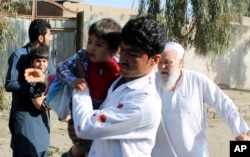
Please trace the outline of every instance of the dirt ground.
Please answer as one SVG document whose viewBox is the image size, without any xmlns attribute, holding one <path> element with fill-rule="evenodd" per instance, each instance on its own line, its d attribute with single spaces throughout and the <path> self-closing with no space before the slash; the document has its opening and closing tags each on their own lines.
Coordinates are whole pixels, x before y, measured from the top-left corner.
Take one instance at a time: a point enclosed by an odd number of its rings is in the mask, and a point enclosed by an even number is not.
<svg viewBox="0 0 250 157">
<path fill-rule="evenodd" d="M 221 120 L 208 120 L 208 141 L 210 152 L 210 157 L 229 157 L 229 141 L 233 139 L 231 132 Z M 58 121 L 56 116 L 52 111 L 51 118 L 51 144 L 50 153 L 49 157 L 60 157 L 62 153 L 66 151 L 70 148 L 72 144 L 68 137 L 66 129 L 67 126 L 66 123 Z M 0 157 L 11 157 L 11 150 L 9 146 L 10 139 L 10 135 L 8 127 L 8 115 L 9 117 L 8 111 L 0 112 Z M 229 95 L 236 104 L 243 104 L 245 105 L 250 104 L 250 92 L 248 91 L 228 90 L 224 90 L 225 93 Z M 250 127 L 250 119 L 245 119 L 248 124 Z"/>
</svg>

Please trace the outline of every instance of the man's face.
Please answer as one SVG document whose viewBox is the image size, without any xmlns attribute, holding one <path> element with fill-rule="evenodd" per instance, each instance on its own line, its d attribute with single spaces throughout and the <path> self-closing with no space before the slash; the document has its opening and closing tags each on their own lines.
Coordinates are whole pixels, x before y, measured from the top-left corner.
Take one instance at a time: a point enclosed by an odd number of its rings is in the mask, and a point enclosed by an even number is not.
<svg viewBox="0 0 250 157">
<path fill-rule="evenodd" d="M 86 49 L 88 53 L 89 58 L 91 62 L 99 63 L 103 62 L 107 62 L 110 58 L 114 52 L 114 51 L 110 49 L 107 41 L 98 38 L 94 35 L 90 35 L 88 38 L 87 48 Z"/>
<path fill-rule="evenodd" d="M 170 90 L 175 86 L 177 81 L 181 74 L 181 68 L 183 63 L 182 59 L 177 58 L 176 53 L 172 50 L 170 50 L 166 53 L 162 53 L 160 63 L 159 61 L 158 68 L 159 72 L 161 76 L 160 81 L 161 87 L 166 90 Z"/>
<path fill-rule="evenodd" d="M 169 76 L 170 78 L 171 71 L 180 71 L 181 67 L 182 67 L 183 63 L 182 59 L 179 59 L 176 55 L 176 53 L 172 50 L 168 50 L 168 52 L 166 53 L 162 53 L 161 58 L 161 59 L 158 65 L 158 69 L 161 75 L 164 79 L 168 79 Z"/>
<path fill-rule="evenodd" d="M 44 58 L 37 58 L 39 59 L 34 59 L 32 63 L 32 66 L 35 68 L 41 69 L 44 73 L 45 72 L 48 66 L 48 60 Z"/>
<path fill-rule="evenodd" d="M 120 56 L 119 64 L 120 68 L 120 73 L 127 81 L 135 79 L 139 77 L 141 77 L 150 73 L 153 67 L 157 62 L 158 61 L 156 58 L 160 59 L 160 55 L 156 56 L 158 55 L 149 58 L 147 54 L 142 50 L 138 48 L 128 45 L 121 43 Z"/>
</svg>

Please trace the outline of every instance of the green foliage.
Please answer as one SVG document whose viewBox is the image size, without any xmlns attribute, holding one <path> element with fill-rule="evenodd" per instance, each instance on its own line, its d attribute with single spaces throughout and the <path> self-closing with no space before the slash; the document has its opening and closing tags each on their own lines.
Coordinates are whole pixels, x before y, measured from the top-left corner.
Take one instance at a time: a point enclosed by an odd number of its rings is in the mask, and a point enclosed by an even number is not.
<svg viewBox="0 0 250 157">
<path fill-rule="evenodd" d="M 160 0 L 156 0 L 152 1 L 148 1 L 148 6 L 149 4 L 148 10 L 148 14 L 151 15 L 151 18 L 157 19 L 157 16 L 160 12 Z"/>
<path fill-rule="evenodd" d="M 229 47 L 231 43 L 233 34 L 236 28 L 232 23 L 237 24 L 239 29 L 242 22 L 243 15 L 249 14 L 250 5 L 248 0 L 180 0 L 166 0 L 164 5 L 161 10 L 159 6 L 159 1 L 151 0 L 140 0 L 139 5 L 139 9 L 138 16 L 142 16 L 146 15 L 162 22 L 166 29 L 168 36 L 168 40 L 173 41 L 179 42 L 185 47 L 190 46 L 194 46 L 196 54 L 199 54 L 205 56 L 210 53 L 216 53 L 214 54 L 222 53 L 224 49 Z"/>
<path fill-rule="evenodd" d="M 2 52 L 1 49 L 2 51 L 5 47 L 6 40 L 7 41 L 14 40 L 14 41 L 16 40 L 15 31 L 15 27 L 11 25 L 11 23 L 9 22 L 7 17 L 4 17 L 0 15 L 1 20 L 0 21 L 0 52 Z"/>
<path fill-rule="evenodd" d="M 1 79 L 0 82 L 0 111 L 7 109 L 8 109 L 8 107 L 9 105 L 7 100 L 6 99 L 5 93 L 6 95 L 6 93 L 3 85 Z"/>
<path fill-rule="evenodd" d="M 145 0 L 139 0 L 139 4 L 138 13 L 139 16 L 144 16 L 145 15 L 146 5 Z"/>
<path fill-rule="evenodd" d="M 11 24 L 9 16 L 10 17 L 16 18 L 18 9 L 22 4 L 27 9 L 29 9 L 28 0 L 3 0 L 1 1 L 0 2 L 0 52 L 4 52 L 5 47 L 7 42 L 5 41 L 15 41 L 16 39 L 16 30 L 14 26 L 12 25 Z M 10 106 L 8 103 L 7 98 L 6 100 L 7 95 L 5 91 L 4 87 L 2 83 L 3 82 L 0 78 L 0 110 L 8 109 L 8 106 Z"/>
<path fill-rule="evenodd" d="M 158 18 L 158 16 L 161 12 L 162 11 L 160 7 L 160 0 L 156 0 L 152 1 L 148 0 L 144 1 L 146 0 L 140 0 L 139 3 L 138 15 L 140 16 L 144 16 L 148 15 L 146 16 L 156 19 Z M 147 9 L 146 8 L 148 8 L 147 11 L 148 12 L 144 11 Z"/>
<path fill-rule="evenodd" d="M 246 15 L 244 16 L 250 17 L 250 2 L 247 10 L 246 13 Z"/>
<path fill-rule="evenodd" d="M 193 12 L 196 12 L 192 19 L 194 19 L 194 24 L 196 25 L 191 26 L 196 28 L 192 42 L 196 49 L 196 53 L 200 54 L 205 56 L 205 55 L 211 51 L 212 52 L 216 53 L 216 54 L 221 52 L 230 45 L 233 33 L 232 26 L 230 23 L 232 19 L 233 14 L 229 4 L 214 0 L 215 1 L 206 1 L 202 3 L 195 2 L 193 6 L 194 6 Z M 198 0 L 194 0 L 192 1 L 196 1 Z"/>
<path fill-rule="evenodd" d="M 12 0 L 2 0 L 0 3 L 0 41 L 0 52 L 2 52 L 4 50 L 6 41 L 16 41 L 16 30 L 14 26 L 12 26 L 10 22 L 8 17 L 14 17 L 14 19 L 17 15 L 18 8 L 21 6 L 23 6 L 27 9 L 29 9 L 28 0 L 18 0 L 20 1 Z"/>
</svg>

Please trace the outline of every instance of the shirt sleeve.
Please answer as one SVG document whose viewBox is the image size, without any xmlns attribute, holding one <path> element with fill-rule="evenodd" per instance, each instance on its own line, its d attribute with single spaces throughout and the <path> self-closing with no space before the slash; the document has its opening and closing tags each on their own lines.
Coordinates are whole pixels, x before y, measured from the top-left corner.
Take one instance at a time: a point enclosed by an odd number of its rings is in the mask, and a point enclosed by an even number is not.
<svg viewBox="0 0 250 157">
<path fill-rule="evenodd" d="M 237 107 L 236 106 L 230 98 L 218 87 L 215 83 L 208 79 L 206 79 L 205 87 L 203 92 L 204 94 L 204 98 L 206 103 L 211 106 L 216 110 L 216 112 L 222 119 L 225 123 L 230 129 L 234 137 L 235 137 L 244 132 L 246 132 L 250 129 L 249 128 L 247 124 L 242 117 L 238 111 Z"/>
<path fill-rule="evenodd" d="M 74 89 L 73 96 L 73 114 L 74 126 L 77 136 L 81 138 L 88 139 L 136 139 L 145 138 L 145 133 L 149 130 L 151 124 L 155 122 L 152 113 L 152 109 L 147 106 L 152 106 L 150 98 L 148 95 L 141 93 L 126 99 L 120 101 L 119 104 L 111 105 L 103 109 L 97 110 L 93 110 L 91 104 L 85 103 L 86 93 L 82 92 L 76 92 Z M 140 130 L 140 134 L 138 134 L 138 130 Z M 157 108 L 157 102 L 155 107 Z M 160 108 L 159 113 L 160 115 Z"/>
<path fill-rule="evenodd" d="M 67 85 L 71 86 L 72 82 L 77 78 L 75 74 L 76 73 L 77 63 L 77 59 L 79 55 L 81 58 L 84 69 L 86 70 L 88 63 L 88 58 L 87 54 L 85 50 L 81 49 L 82 50 L 76 51 L 78 52 L 71 57 L 66 60 L 66 61 L 59 63 L 56 72 L 58 79 L 64 83 L 69 84 Z"/>
<path fill-rule="evenodd" d="M 21 60 L 20 56 L 15 53 L 13 53 L 10 57 L 8 63 L 9 65 L 6 78 L 5 87 L 6 91 L 9 92 L 29 92 L 29 85 L 24 79 L 24 69 L 23 69 L 19 66 L 18 65 L 19 62 L 21 62 Z"/>
<path fill-rule="evenodd" d="M 76 68 L 76 62 L 77 54 L 76 54 L 74 55 L 66 60 L 67 61 L 64 61 L 58 64 L 57 71 L 56 69 L 57 76 L 60 80 L 61 81 L 64 83 L 68 84 L 70 87 L 72 83 L 76 78 L 76 75 L 75 77 L 74 72 Z"/>
</svg>

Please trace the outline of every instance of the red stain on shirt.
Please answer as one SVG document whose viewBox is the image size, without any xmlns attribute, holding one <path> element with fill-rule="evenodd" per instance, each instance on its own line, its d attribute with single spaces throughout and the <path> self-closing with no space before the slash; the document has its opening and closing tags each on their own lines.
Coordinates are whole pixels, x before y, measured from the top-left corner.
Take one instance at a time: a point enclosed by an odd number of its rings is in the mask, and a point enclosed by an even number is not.
<svg viewBox="0 0 250 157">
<path fill-rule="evenodd" d="M 122 104 L 118 104 L 117 107 L 119 109 L 123 108 L 124 105 Z"/>
<path fill-rule="evenodd" d="M 81 129 L 79 125 L 78 124 L 77 130 L 80 132 Z"/>
<path fill-rule="evenodd" d="M 106 121 L 107 117 L 107 116 L 103 114 L 99 116 L 97 120 L 102 123 L 104 123 Z"/>
</svg>

